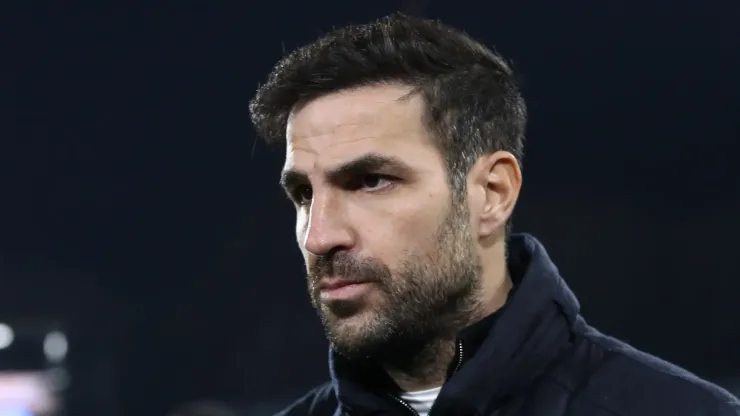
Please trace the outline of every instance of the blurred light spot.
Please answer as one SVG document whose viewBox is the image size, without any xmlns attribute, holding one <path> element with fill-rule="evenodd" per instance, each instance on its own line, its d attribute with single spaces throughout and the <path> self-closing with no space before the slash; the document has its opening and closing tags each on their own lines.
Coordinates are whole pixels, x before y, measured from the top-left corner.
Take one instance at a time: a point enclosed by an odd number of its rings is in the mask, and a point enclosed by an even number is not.
<svg viewBox="0 0 740 416">
<path fill-rule="evenodd" d="M 13 343 L 14 339 L 14 333 L 12 329 L 9 325 L 0 322 L 0 349 L 4 349 L 8 347 Z"/>
<path fill-rule="evenodd" d="M 16 405 L 0 405 L 0 416 L 34 416 L 32 412 L 28 409 L 20 405 L 14 406 Z"/>
<path fill-rule="evenodd" d="M 56 331 L 48 333 L 45 338 L 43 346 L 44 352 L 48 360 L 52 362 L 58 362 L 64 360 L 68 350 L 68 344 L 66 336 L 62 332 Z"/>
</svg>

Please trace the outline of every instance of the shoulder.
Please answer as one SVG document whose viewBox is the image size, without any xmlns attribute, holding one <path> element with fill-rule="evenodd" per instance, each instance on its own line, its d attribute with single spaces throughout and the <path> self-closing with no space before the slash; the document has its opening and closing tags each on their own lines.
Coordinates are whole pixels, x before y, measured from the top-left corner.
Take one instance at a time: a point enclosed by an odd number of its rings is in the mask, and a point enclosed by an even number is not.
<svg viewBox="0 0 740 416">
<path fill-rule="evenodd" d="M 682 368 L 639 350 L 614 338 L 602 334 L 595 330 L 588 329 L 573 358 L 582 371 L 569 375 L 568 380 L 574 394 L 616 414 L 623 415 L 663 414 L 684 415 L 692 415 L 696 414 L 722 416 L 740 416 L 740 401 L 726 390 Z"/>
<path fill-rule="evenodd" d="M 277 413 L 275 416 L 333 416 L 338 404 L 331 382 L 328 382 L 314 388 L 285 409 Z"/>
</svg>

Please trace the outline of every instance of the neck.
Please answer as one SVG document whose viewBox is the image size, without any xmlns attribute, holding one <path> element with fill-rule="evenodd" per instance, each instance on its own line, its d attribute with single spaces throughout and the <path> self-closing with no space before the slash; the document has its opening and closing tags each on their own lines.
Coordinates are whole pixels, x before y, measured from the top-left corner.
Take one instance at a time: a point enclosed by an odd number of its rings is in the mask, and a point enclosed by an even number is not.
<svg viewBox="0 0 740 416">
<path fill-rule="evenodd" d="M 437 340 L 424 346 L 416 352 L 412 358 L 405 362 L 385 363 L 383 367 L 387 373 L 394 381 L 402 391 L 409 392 L 420 391 L 439 387 L 446 381 L 448 370 L 456 356 L 456 340 L 453 338 Z"/>
<path fill-rule="evenodd" d="M 482 301 L 482 313 L 479 319 L 495 312 L 503 306 L 506 302 L 513 286 L 513 282 L 509 273 L 507 262 L 506 244 L 504 239 L 497 238 L 489 244 L 483 244 L 487 247 L 478 256 L 481 261 L 483 273 L 482 274 L 482 284 L 481 291 L 483 296 Z"/>
<path fill-rule="evenodd" d="M 386 361 L 383 366 L 386 372 L 403 391 L 410 392 L 425 390 L 442 386 L 446 380 L 450 369 L 455 359 L 457 350 L 457 332 L 416 347 L 409 346 L 408 353 L 396 355 L 399 359 L 392 362 Z M 482 274 L 481 303 L 477 311 L 464 326 L 470 325 L 496 312 L 506 303 L 509 293 L 513 286 L 512 280 L 508 272 L 505 261 L 497 263 L 504 265 L 497 270 L 488 267 L 489 274 Z"/>
</svg>

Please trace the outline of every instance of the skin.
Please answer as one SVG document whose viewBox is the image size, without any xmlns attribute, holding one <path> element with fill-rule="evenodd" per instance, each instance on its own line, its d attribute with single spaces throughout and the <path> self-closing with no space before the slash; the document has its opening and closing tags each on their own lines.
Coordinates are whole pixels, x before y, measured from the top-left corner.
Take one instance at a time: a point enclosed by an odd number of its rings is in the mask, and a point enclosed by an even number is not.
<svg viewBox="0 0 740 416">
<path fill-rule="evenodd" d="M 503 306 L 511 286 L 505 263 L 505 225 L 515 205 L 521 186 L 521 172 L 514 156 L 504 151 L 481 156 L 469 173 L 464 194 L 455 195 L 448 184 L 443 156 L 422 121 L 424 103 L 407 85 L 383 84 L 342 91 L 323 96 L 295 108 L 288 121 L 286 155 L 281 184 L 296 205 L 296 237 L 307 267 L 309 294 L 334 349 L 351 359 L 376 359 L 403 391 L 416 391 L 441 386 L 453 359 L 455 334 L 462 328 Z M 369 281 L 356 287 L 350 296 L 338 299 L 321 290 L 321 281 L 351 279 Z"/>
</svg>

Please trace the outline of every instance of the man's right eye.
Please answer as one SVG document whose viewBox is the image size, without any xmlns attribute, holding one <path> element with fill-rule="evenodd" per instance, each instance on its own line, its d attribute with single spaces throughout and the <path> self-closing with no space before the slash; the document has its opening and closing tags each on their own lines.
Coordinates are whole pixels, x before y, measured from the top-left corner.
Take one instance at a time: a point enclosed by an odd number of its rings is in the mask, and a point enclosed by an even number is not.
<svg viewBox="0 0 740 416">
<path fill-rule="evenodd" d="M 299 205 L 305 205 L 311 202 L 312 198 L 312 190 L 308 185 L 303 185 L 295 188 L 292 193 L 292 197 L 295 203 Z"/>
</svg>

